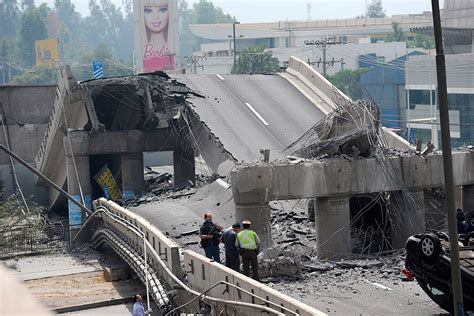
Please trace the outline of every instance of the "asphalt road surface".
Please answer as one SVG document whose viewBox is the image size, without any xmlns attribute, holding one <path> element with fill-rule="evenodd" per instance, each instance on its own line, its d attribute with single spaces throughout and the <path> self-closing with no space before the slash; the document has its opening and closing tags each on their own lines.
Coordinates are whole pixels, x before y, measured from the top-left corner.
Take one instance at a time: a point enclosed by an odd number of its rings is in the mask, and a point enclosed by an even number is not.
<svg viewBox="0 0 474 316">
<path fill-rule="evenodd" d="M 353 269 L 344 270 L 341 276 L 332 271 L 325 273 L 314 272 L 300 280 L 282 280 L 278 282 L 268 283 L 269 286 L 331 315 L 404 315 L 421 316 L 448 315 L 435 304 L 423 291 L 416 282 L 402 282 L 402 275 L 383 278 L 379 269 L 375 268 L 364 272 Z M 143 204 L 137 207 L 129 207 L 128 209 L 146 218 L 161 230 L 168 233 L 177 243 L 186 248 L 203 254 L 203 250 L 197 245 L 191 245 L 185 246 L 186 242 L 200 239 L 195 235 L 175 239 L 180 233 L 198 229 L 203 221 L 202 216 L 205 212 L 213 211 L 215 221 L 227 227 L 234 222 L 233 217 L 234 207 L 231 191 L 215 182 L 198 189 L 193 196 L 176 199 L 163 199 L 157 202 Z M 297 201 L 278 201 L 281 208 L 288 210 L 293 210 L 298 213 L 305 210 L 304 204 Z M 223 252 L 220 258 L 225 258 Z"/>
<path fill-rule="evenodd" d="M 224 145 L 227 150 L 238 160 L 252 161 L 260 159 L 260 149 L 271 149 L 270 160 L 284 157 L 289 153 L 282 150 L 303 135 L 306 131 L 324 117 L 323 113 L 301 93 L 285 79 L 277 75 L 178 75 L 174 77 L 197 92 L 205 96 L 205 98 L 196 97 L 190 100 L 193 104 L 197 113 Z"/>
</svg>

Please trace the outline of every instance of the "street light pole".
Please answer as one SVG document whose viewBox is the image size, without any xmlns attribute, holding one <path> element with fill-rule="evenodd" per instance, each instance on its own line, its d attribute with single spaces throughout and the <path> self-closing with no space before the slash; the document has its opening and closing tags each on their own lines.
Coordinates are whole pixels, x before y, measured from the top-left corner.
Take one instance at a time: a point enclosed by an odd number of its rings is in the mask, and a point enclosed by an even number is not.
<svg viewBox="0 0 474 316">
<path fill-rule="evenodd" d="M 236 24 L 240 24 L 240 22 L 238 22 L 234 21 L 233 24 L 233 50 L 234 62 L 234 66 L 236 62 Z"/>
<path fill-rule="evenodd" d="M 453 299 L 454 316 L 460 316 L 464 315 L 464 310 L 462 289 L 460 265 L 457 224 L 455 205 L 452 158 L 450 138 L 450 132 L 447 88 L 445 58 L 443 45 L 439 4 L 439 0 L 432 0 L 432 9 L 436 50 L 436 65 L 437 71 L 438 93 L 441 129 L 443 164 L 446 193 L 446 202 L 447 208 L 450 248 L 451 272 L 451 283 Z"/>
</svg>

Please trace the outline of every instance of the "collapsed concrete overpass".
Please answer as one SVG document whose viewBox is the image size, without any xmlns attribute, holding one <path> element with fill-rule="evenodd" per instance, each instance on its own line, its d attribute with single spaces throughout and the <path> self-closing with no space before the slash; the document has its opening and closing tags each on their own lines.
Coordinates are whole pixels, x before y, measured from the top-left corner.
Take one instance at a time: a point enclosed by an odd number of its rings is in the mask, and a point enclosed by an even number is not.
<svg viewBox="0 0 474 316">
<path fill-rule="evenodd" d="M 290 144 L 312 126 L 337 108 L 337 103 L 350 100 L 312 68 L 300 60 L 292 58 L 287 72 L 279 75 L 209 75 L 205 76 L 177 75 L 171 78 L 162 73 L 88 81 L 77 84 L 68 67 L 62 69 L 49 126 L 35 160 L 37 168 L 79 200 L 84 196 L 84 202 L 90 206 L 90 201 L 102 196 L 102 191 L 92 179 L 102 166 L 108 164 L 125 199 L 143 193 L 144 188 L 143 169 L 143 151 L 173 151 L 175 170 L 175 185 L 194 183 L 195 171 L 194 156 L 201 155 L 212 172 L 222 177 L 227 177 L 237 161 L 252 162 L 260 160 L 260 149 L 271 149 L 271 159 L 283 159 L 292 152 L 287 149 Z M 391 147 L 408 147 L 407 143 L 397 136 L 382 128 L 382 132 Z M 55 191 L 49 190 L 50 207 L 63 206 L 65 202 Z M 77 217 L 78 210 L 69 204 L 70 214 L 75 211 Z"/>
</svg>

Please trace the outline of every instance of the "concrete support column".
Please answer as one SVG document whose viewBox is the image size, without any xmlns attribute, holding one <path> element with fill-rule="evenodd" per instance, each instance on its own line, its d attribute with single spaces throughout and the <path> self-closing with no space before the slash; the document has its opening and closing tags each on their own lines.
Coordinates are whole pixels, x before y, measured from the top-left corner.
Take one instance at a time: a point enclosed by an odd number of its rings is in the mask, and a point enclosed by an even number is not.
<svg viewBox="0 0 474 316">
<path fill-rule="evenodd" d="M 188 180 L 195 184 L 195 162 L 194 153 L 192 149 L 186 149 L 181 147 L 174 150 L 173 152 L 174 174 L 174 183 L 175 187 L 180 185 L 187 184 Z"/>
<path fill-rule="evenodd" d="M 389 210 L 390 218 L 392 222 L 392 245 L 394 249 L 404 248 L 407 240 L 411 235 L 425 232 L 426 228 L 426 224 L 425 215 L 426 211 L 424 203 L 424 194 L 423 190 L 409 191 L 410 198 L 400 193 L 396 194 L 393 194 L 390 201 L 391 202 L 391 206 Z M 412 201 L 407 200 L 408 198 L 412 199 Z"/>
<path fill-rule="evenodd" d="M 350 217 L 349 196 L 344 197 L 326 198 L 317 198 L 315 205 L 316 239 L 317 256 L 321 259 L 326 259 L 344 256 L 346 254 L 350 254 L 352 251 L 351 245 L 350 224 Z"/>
<path fill-rule="evenodd" d="M 132 198 L 136 195 L 140 195 L 144 193 L 144 171 L 143 152 L 137 153 L 129 153 L 121 155 L 122 184 L 122 194 L 124 199 Z"/>
<path fill-rule="evenodd" d="M 251 229 L 255 231 L 261 240 L 261 244 L 260 251 L 264 250 L 272 246 L 273 244 L 271 229 L 271 218 L 270 214 L 271 210 L 269 204 L 268 203 L 264 204 L 248 205 L 242 204 L 236 205 L 235 210 L 235 221 L 240 223 L 244 220 L 250 220 L 252 224 L 251 225 Z"/>
<path fill-rule="evenodd" d="M 462 208 L 466 214 L 467 213 L 474 211 L 474 185 L 465 185 L 463 186 L 462 187 L 462 192 L 461 196 L 462 200 Z"/>
<path fill-rule="evenodd" d="M 91 208 L 91 181 L 89 161 L 89 156 L 74 156 L 74 158 L 67 156 L 66 161 L 67 181 L 68 193 L 74 197 L 77 201 L 81 201 L 79 185 L 81 186 L 85 202 L 85 207 Z M 70 201 L 68 201 L 69 225 L 72 225 L 70 236 L 73 237 L 85 219 L 85 215 L 80 208 Z"/>
</svg>

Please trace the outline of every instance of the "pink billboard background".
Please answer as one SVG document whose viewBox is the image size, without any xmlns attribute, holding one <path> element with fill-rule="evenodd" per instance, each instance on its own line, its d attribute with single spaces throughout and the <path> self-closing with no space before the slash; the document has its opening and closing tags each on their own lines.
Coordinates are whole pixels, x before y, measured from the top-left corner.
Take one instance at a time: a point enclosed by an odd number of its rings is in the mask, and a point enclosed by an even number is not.
<svg viewBox="0 0 474 316">
<path fill-rule="evenodd" d="M 161 70 L 175 70 L 175 61 L 178 49 L 178 9 L 176 0 L 140 0 L 134 1 L 135 49 L 135 56 L 137 72 L 151 72 Z"/>
</svg>

